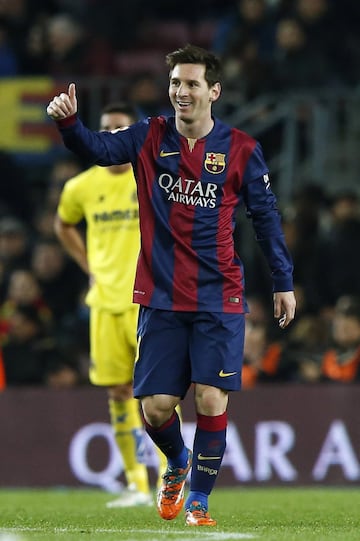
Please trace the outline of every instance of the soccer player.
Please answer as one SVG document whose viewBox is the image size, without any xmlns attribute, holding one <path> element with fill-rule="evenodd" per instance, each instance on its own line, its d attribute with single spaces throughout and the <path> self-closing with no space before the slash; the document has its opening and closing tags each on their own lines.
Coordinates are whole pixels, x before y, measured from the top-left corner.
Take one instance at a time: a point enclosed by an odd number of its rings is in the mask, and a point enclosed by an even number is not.
<svg viewBox="0 0 360 541">
<path fill-rule="evenodd" d="M 55 221 L 55 232 L 66 250 L 90 278 L 91 286 L 86 299 L 90 307 L 90 335 L 91 363 L 89 373 L 90 380 L 93 384 L 107 387 L 111 422 L 117 444 L 122 456 L 128 488 L 115 500 L 108 502 L 108 507 L 125 507 L 152 503 L 146 466 L 143 461 L 143 428 L 138 401 L 133 396 L 133 373 L 136 350 L 136 330 L 138 314 L 138 305 L 132 303 L 132 292 L 137 260 L 140 248 L 139 218 L 136 186 L 131 163 L 103 168 L 96 165 L 69 180 L 63 188 Z M 137 112 L 129 103 L 112 103 L 103 109 L 100 120 L 101 131 L 122 130 L 137 120 Z M 77 225 L 85 219 L 86 225 L 86 242 Z"/>
<path fill-rule="evenodd" d="M 208 499 L 218 475 L 226 444 L 227 408 L 230 391 L 240 390 L 246 304 L 244 293 L 243 265 L 234 248 L 233 234 L 236 208 L 243 202 L 252 220 L 257 239 L 270 265 L 274 291 L 274 316 L 284 328 L 294 319 L 296 305 L 292 278 L 293 264 L 285 243 L 275 197 L 270 187 L 269 174 L 259 143 L 244 132 L 230 127 L 212 115 L 212 105 L 221 95 L 220 62 L 212 53 L 192 45 L 187 45 L 166 56 L 169 72 L 169 98 L 175 112 L 175 116 L 148 118 L 117 134 L 92 132 L 85 127 L 77 116 L 76 84 L 71 83 L 67 91 L 53 98 L 47 108 L 48 115 L 56 120 L 66 146 L 83 158 L 90 159 L 102 166 L 132 162 L 137 183 L 140 215 L 141 245 L 133 298 L 140 306 L 138 329 L 138 353 L 134 376 L 134 395 L 140 399 L 147 433 L 168 458 L 168 464 L 158 496 L 157 507 L 161 518 L 171 520 L 177 516 L 185 503 L 185 521 L 188 526 L 215 526 L 217 521 L 208 514 Z M 186 394 L 193 387 L 197 422 L 192 451 L 185 447 L 175 407 Z M 192 465 L 190 490 L 185 502 L 184 492 L 185 481 Z"/>
</svg>

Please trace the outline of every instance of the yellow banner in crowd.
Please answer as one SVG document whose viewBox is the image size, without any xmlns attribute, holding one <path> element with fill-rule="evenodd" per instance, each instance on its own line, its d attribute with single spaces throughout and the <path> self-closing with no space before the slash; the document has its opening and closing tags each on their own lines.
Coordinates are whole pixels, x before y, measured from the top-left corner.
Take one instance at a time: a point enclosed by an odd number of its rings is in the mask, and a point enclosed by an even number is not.
<svg viewBox="0 0 360 541">
<path fill-rule="evenodd" d="M 0 116 L 1 120 L 0 141 L 0 148 L 11 152 L 26 153 L 38 153 L 47 152 L 57 140 L 57 135 L 53 124 L 46 115 L 46 107 L 50 98 L 56 93 L 56 85 L 52 79 L 45 77 L 37 78 L 12 78 L 0 80 Z"/>
</svg>

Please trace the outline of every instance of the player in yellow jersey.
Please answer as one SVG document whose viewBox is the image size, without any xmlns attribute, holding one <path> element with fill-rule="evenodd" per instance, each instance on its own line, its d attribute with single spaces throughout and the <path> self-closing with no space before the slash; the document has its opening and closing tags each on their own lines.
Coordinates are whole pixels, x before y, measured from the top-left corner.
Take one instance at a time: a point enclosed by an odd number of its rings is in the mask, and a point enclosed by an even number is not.
<svg viewBox="0 0 360 541">
<path fill-rule="evenodd" d="M 108 502 L 107 507 L 124 507 L 152 504 L 147 470 L 141 458 L 143 431 L 138 401 L 134 399 L 132 389 L 133 370 L 136 351 L 136 333 L 138 306 L 132 303 L 133 284 L 140 245 L 140 238 L 136 187 L 131 164 L 106 167 L 94 166 L 66 182 L 60 198 L 55 224 L 55 231 L 61 243 L 70 255 L 90 277 L 90 288 L 85 301 L 90 307 L 90 353 L 91 361 L 89 373 L 90 380 L 93 384 L 106 387 L 108 391 L 110 416 L 115 438 L 123 459 L 128 488 L 115 500 Z M 115 103 L 103 108 L 99 125 L 102 131 L 111 131 L 125 128 L 137 120 L 136 110 L 129 104 Z M 86 243 L 77 226 L 83 219 L 86 223 Z M 166 470 L 166 458 L 159 455 L 160 471 Z"/>
</svg>

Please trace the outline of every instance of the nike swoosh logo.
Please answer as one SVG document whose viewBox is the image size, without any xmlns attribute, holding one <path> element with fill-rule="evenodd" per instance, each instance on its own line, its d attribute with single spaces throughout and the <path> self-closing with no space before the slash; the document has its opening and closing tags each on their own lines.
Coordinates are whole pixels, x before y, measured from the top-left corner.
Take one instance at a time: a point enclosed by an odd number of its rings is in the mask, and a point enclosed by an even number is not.
<svg viewBox="0 0 360 541">
<path fill-rule="evenodd" d="M 232 372 L 226 373 L 222 370 L 217 374 L 221 377 L 227 377 L 235 375 L 238 372 Z"/>
<path fill-rule="evenodd" d="M 198 453 L 198 460 L 210 460 L 221 459 L 221 457 L 219 456 L 204 456 L 200 453 Z"/>
<path fill-rule="evenodd" d="M 174 155 L 177 155 L 181 153 L 178 151 L 170 152 L 166 152 L 162 150 L 160 152 L 160 157 L 166 157 Z"/>
</svg>

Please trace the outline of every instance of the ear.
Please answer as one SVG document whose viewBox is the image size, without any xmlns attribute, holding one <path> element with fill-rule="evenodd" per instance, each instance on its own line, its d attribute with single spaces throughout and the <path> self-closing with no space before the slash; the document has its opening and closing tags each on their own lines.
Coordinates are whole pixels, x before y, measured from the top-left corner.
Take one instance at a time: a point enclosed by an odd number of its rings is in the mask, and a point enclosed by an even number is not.
<svg viewBox="0 0 360 541">
<path fill-rule="evenodd" d="M 221 84 L 218 82 L 214 84 L 210 90 L 210 92 L 209 101 L 212 102 L 216 101 L 220 96 L 221 92 Z"/>
</svg>

